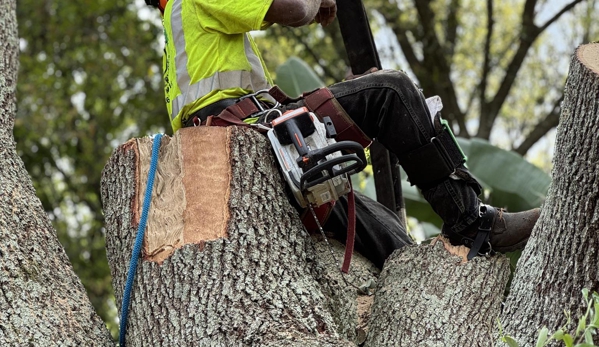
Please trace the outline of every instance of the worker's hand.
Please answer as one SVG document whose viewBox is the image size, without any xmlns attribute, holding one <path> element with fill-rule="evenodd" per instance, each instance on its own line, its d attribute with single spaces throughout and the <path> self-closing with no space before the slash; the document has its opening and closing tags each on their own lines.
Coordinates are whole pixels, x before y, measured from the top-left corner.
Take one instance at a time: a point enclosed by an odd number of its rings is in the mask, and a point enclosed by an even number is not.
<svg viewBox="0 0 599 347">
<path fill-rule="evenodd" d="M 316 16 L 315 21 L 325 27 L 332 23 L 336 15 L 337 10 L 336 1 L 334 0 L 322 0 L 320 6 L 319 11 Z"/>
</svg>

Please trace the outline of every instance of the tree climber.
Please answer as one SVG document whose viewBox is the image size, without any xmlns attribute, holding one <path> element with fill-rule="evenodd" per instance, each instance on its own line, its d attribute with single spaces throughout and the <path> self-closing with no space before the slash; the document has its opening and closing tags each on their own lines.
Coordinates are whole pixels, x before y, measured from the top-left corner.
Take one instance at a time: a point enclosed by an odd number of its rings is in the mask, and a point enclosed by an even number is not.
<svg viewBox="0 0 599 347">
<path fill-rule="evenodd" d="M 439 114 L 431 116 L 422 93 L 403 72 L 383 69 L 320 89 L 296 99 L 287 98 L 276 88 L 259 96 L 262 105 L 269 108 L 274 102 L 273 97 L 283 104 L 279 107 L 283 111 L 305 106 L 320 117 L 330 116 L 338 132 L 337 139 L 349 139 L 366 146 L 375 138 L 397 156 L 411 183 L 417 186 L 444 223 L 441 231 L 455 244 L 468 246 L 481 253 L 492 251 L 505 252 L 523 249 L 539 216 L 539 209 L 516 213 L 509 213 L 481 203 L 478 197 L 482 188 L 464 165 L 465 159 L 448 126 L 444 126 Z M 241 102 L 241 97 L 272 87 L 272 81 L 255 43 L 249 33 L 253 30 L 262 30 L 275 23 L 295 27 L 317 22 L 326 27 L 335 19 L 337 9 L 335 0 L 145 0 L 162 11 L 165 37 L 164 74 L 166 102 L 174 132 L 182 127 L 209 124 L 218 125 L 253 122 L 251 103 Z M 396 215 L 378 203 L 359 194 L 356 198 L 357 227 L 355 248 L 380 268 L 392 251 L 411 242 Z M 344 240 L 347 220 L 343 203 L 337 204 L 324 229 L 334 231 L 337 239 Z M 233 122 L 222 120 L 236 118 Z"/>
</svg>

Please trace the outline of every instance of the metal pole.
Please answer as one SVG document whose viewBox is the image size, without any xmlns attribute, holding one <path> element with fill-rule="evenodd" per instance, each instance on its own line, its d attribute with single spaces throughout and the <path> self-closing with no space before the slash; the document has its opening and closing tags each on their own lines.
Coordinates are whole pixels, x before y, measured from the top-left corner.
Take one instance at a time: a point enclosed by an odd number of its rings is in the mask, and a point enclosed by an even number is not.
<svg viewBox="0 0 599 347">
<path fill-rule="evenodd" d="M 342 0 L 337 2 L 338 11 L 337 16 L 347 54 L 353 74 L 357 75 L 365 72 L 372 67 L 382 68 L 366 12 L 361 0 Z M 402 193 L 399 167 L 395 155 L 389 152 L 379 143 L 375 141 L 370 147 L 371 160 L 374 175 L 377 201 L 398 214 L 405 227 L 405 211 Z"/>
</svg>

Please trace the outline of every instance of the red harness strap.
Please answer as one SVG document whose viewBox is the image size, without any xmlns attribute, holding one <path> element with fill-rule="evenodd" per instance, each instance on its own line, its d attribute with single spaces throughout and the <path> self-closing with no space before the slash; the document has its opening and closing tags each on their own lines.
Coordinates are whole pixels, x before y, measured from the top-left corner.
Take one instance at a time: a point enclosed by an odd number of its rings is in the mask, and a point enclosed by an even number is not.
<svg viewBox="0 0 599 347">
<path fill-rule="evenodd" d="M 304 96 L 305 105 L 313 112 L 321 118 L 326 116 L 330 117 L 334 124 L 337 134 L 336 139 L 339 141 L 348 140 L 357 142 L 365 148 L 371 144 L 372 140 L 359 128 L 342 107 L 332 93 L 328 88 L 321 88 Z"/>
<path fill-rule="evenodd" d="M 353 187 L 348 194 L 348 225 L 345 246 L 344 260 L 341 268 L 341 272 L 348 273 L 354 248 L 356 224 L 355 199 Z M 324 224 L 329 217 L 335 204 L 334 202 L 330 202 L 314 208 L 313 209 L 319 223 Z M 319 231 L 318 225 L 314 219 L 314 216 L 310 213 L 308 209 L 304 209 L 300 217 L 303 224 L 308 232 L 313 233 Z"/>
<path fill-rule="evenodd" d="M 353 186 L 348 194 L 348 226 L 346 240 L 345 248 L 344 261 L 342 266 L 341 271 L 348 274 L 354 247 L 355 237 L 356 223 L 355 200 Z M 351 180 L 350 185 L 351 187 Z"/>
</svg>

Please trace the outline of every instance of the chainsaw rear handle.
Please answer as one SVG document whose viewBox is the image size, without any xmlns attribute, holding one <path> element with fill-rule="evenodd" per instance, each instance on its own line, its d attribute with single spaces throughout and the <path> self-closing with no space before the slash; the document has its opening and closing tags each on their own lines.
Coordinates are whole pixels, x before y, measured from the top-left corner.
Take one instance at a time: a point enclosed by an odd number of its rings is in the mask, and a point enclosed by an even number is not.
<svg viewBox="0 0 599 347">
<path fill-rule="evenodd" d="M 299 155 L 302 156 L 306 155 L 309 151 L 305 141 L 304 135 L 300 129 L 295 119 L 291 119 L 283 123 L 287 130 L 287 132 L 291 141 L 294 145 Z"/>
<path fill-rule="evenodd" d="M 301 158 L 310 152 L 304 138 L 312 135 L 316 130 L 309 113 L 304 107 L 287 113 L 282 117 L 272 122 L 275 133 L 280 143 L 284 145 L 293 144 Z"/>
<path fill-rule="evenodd" d="M 299 186 L 300 190 L 304 190 L 314 186 L 334 177 L 342 175 L 347 173 L 352 174 L 361 171 L 366 167 L 367 163 L 363 147 L 355 141 L 342 141 L 330 145 L 324 148 L 311 151 L 309 154 L 315 161 L 323 159 L 327 155 L 340 151 L 353 151 L 354 153 L 347 154 L 327 160 L 325 162 L 318 164 L 304 173 L 301 177 Z M 339 169 L 334 166 L 350 162 L 354 162 Z M 322 171 L 326 171 L 328 176 L 322 175 Z"/>
</svg>

